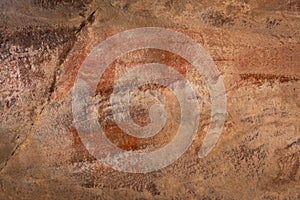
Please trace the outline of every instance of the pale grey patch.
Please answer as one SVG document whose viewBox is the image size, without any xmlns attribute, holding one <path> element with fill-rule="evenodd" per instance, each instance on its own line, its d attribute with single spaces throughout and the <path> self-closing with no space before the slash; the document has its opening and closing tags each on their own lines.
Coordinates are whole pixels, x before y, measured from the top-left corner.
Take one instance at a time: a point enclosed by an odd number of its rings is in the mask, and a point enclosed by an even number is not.
<svg viewBox="0 0 300 200">
<path fill-rule="evenodd" d="M 210 96 L 212 106 L 211 111 L 211 125 L 206 135 L 202 146 L 199 152 L 199 157 L 202 158 L 208 154 L 216 144 L 222 132 L 226 115 L 226 97 L 225 90 L 221 76 L 217 68 L 212 59 L 200 45 L 184 34 L 163 28 L 148 27 L 129 30 L 116 35 L 104 41 L 96 47 L 83 63 L 78 73 L 77 79 L 72 91 L 72 108 L 74 120 L 74 124 L 83 143 L 91 154 L 103 163 L 108 165 L 117 170 L 125 172 L 138 173 L 144 173 L 154 171 L 160 169 L 169 165 L 176 161 L 189 147 L 197 130 L 199 121 L 200 110 L 195 93 L 188 81 L 177 72 L 161 64 L 153 63 L 141 65 L 131 70 L 114 85 L 114 90 L 111 103 L 116 105 L 125 111 L 121 116 L 118 111 L 113 110 L 114 118 L 120 128 L 132 136 L 143 138 L 154 136 L 163 128 L 166 120 L 165 112 L 163 104 L 155 104 L 150 108 L 150 112 L 151 123 L 145 127 L 141 127 L 134 123 L 131 118 L 128 110 L 130 94 L 130 90 L 141 85 L 149 83 L 157 83 L 168 87 L 175 95 L 180 104 L 181 110 L 181 121 L 176 135 L 171 142 L 159 149 L 151 152 L 133 151 L 125 151 L 117 147 L 109 141 L 103 132 L 97 118 L 97 110 L 94 106 L 91 97 L 95 95 L 96 87 L 100 77 L 108 66 L 117 58 L 132 51 L 149 48 L 164 50 L 171 52 L 184 58 L 196 68 L 200 74 L 204 76 Z"/>
</svg>

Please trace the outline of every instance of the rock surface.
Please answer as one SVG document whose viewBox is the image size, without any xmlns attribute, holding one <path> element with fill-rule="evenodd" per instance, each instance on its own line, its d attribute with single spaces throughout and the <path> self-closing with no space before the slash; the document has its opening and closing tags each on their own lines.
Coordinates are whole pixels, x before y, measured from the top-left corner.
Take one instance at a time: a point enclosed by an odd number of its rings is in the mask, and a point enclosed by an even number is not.
<svg viewBox="0 0 300 200">
<path fill-rule="evenodd" d="M 0 5 L 0 186 L 0 199 L 300 199 L 300 10 L 300 2 L 296 0 L 268 0 L 256 1 L 244 0 L 214 1 L 202 0 L 179 1 L 173 0 L 151 1 L 121 0 L 100 1 L 96 0 L 25 0 L 21 2 L 14 0 L 1 0 Z M 113 35 L 129 29 L 150 26 L 168 28 L 185 34 L 203 46 L 213 59 L 222 75 L 226 90 L 227 102 L 227 116 L 223 132 L 215 148 L 205 157 L 201 159 L 197 155 L 210 123 L 210 109 L 211 105 L 208 92 L 203 79 L 187 61 L 169 52 L 155 49 L 138 50 L 118 58 L 103 75 L 97 87 L 97 92 L 102 98 L 99 103 L 99 120 L 105 131 L 106 136 L 117 146 L 125 150 L 152 150 L 160 148 L 169 142 L 176 133 L 180 119 L 180 108 L 174 96 L 165 88 L 152 84 L 139 89 L 132 101 L 131 114 L 134 121 L 142 126 L 149 124 L 149 106 L 159 99 L 153 95 L 149 100 L 145 94 L 148 90 L 156 89 L 166 96 L 167 123 L 161 133 L 152 138 L 138 139 L 124 134 L 114 121 L 109 101 L 115 79 L 121 77 L 136 64 L 154 62 L 166 64 L 180 72 L 195 86 L 202 108 L 197 135 L 189 149 L 172 165 L 154 172 L 143 174 L 133 174 L 116 171 L 109 166 L 105 166 L 91 155 L 83 144 L 73 124 L 71 91 L 79 68 L 90 52 L 101 42 Z"/>
</svg>

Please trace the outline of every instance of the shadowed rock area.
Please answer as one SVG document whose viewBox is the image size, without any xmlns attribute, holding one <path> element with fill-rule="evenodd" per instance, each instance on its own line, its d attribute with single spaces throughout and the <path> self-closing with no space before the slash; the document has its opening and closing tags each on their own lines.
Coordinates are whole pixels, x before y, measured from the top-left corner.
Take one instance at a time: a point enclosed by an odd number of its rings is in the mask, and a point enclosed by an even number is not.
<svg viewBox="0 0 300 200">
<path fill-rule="evenodd" d="M 0 199 L 229 199 L 300 199 L 300 2 L 296 0 L 230 0 L 226 1 L 170 0 L 153 1 L 121 0 L 1 0 L 0 5 Z M 113 116 L 113 105 L 110 101 L 116 81 L 137 65 L 147 63 L 160 63 L 169 66 L 185 77 L 194 87 L 201 111 L 197 132 L 191 145 L 183 155 L 171 165 L 150 173 L 127 173 L 119 171 L 97 160 L 87 149 L 74 126 L 72 110 L 72 90 L 80 67 L 89 54 L 97 45 L 113 35 L 131 29 L 141 27 L 160 27 L 173 30 L 187 35 L 202 46 L 209 53 L 221 74 L 225 86 L 227 102 L 226 109 L 226 119 L 222 134 L 213 150 L 205 158 L 199 158 L 198 153 L 211 123 L 211 102 L 209 92 L 204 79 L 188 61 L 168 51 L 156 49 L 140 49 L 118 57 L 107 69 L 99 80 L 94 98 L 99 122 L 106 136 L 115 146 L 126 151 L 152 151 L 165 146 L 175 137 L 181 118 L 179 102 L 169 89 L 158 84 L 147 84 L 134 90 L 130 103 L 130 114 L 134 122 L 142 127 L 152 122 L 148 111 L 152 105 L 161 101 L 163 95 L 167 120 L 164 127 L 157 135 L 147 138 L 137 138 L 127 134 L 116 123 Z M 162 95 L 156 95 L 153 90 L 159 91 Z"/>
</svg>

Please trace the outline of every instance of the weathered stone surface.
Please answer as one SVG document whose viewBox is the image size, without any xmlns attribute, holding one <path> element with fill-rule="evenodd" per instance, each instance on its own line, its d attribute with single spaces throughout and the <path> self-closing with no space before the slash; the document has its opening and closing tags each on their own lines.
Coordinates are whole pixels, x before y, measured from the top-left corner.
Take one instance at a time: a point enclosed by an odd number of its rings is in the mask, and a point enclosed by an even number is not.
<svg viewBox="0 0 300 200">
<path fill-rule="evenodd" d="M 216 1 L 141 1 L 113 0 L 109 1 L 87 0 L 58 0 L 54 1 L 38 0 L 11 1 L 3 0 L 0 4 L 0 185 L 0 199 L 266 199 L 300 199 L 300 26 L 300 2 L 295 0 L 248 1 L 244 0 Z M 224 130 L 216 146 L 208 156 L 200 159 L 197 154 L 210 123 L 210 111 L 211 103 L 203 77 L 185 60 L 167 51 L 149 49 L 132 52 L 117 59 L 104 74 L 97 87 L 97 94 L 102 96 L 98 103 L 99 111 L 99 120 L 108 138 L 116 145 L 125 150 L 154 150 L 167 144 L 175 135 L 180 122 L 180 108 L 176 99 L 168 89 L 154 84 L 150 84 L 138 89 L 132 101 L 131 114 L 134 121 L 142 126 L 150 124 L 149 111 L 150 105 L 159 100 L 157 96 L 145 95 L 150 89 L 159 90 L 166 98 L 167 122 L 164 129 L 157 136 L 145 139 L 135 138 L 121 131 L 114 121 L 112 114 L 112 107 L 109 101 L 115 81 L 137 64 L 155 62 L 166 64 L 184 75 L 196 89 L 202 110 L 197 134 L 191 146 L 175 163 L 161 170 L 145 174 L 133 174 L 116 171 L 109 166 L 105 166 L 91 155 L 83 144 L 73 124 L 71 87 L 73 87 L 79 67 L 96 45 L 113 35 L 126 30 L 146 26 L 164 27 L 186 34 L 204 47 L 212 57 L 222 75 L 227 94 L 227 116 Z"/>
</svg>

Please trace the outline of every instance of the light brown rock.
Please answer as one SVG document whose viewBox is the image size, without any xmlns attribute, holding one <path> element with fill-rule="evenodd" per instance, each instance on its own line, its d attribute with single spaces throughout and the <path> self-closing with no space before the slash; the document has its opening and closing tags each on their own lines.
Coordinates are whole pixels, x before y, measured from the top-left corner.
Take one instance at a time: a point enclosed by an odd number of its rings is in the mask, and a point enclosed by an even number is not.
<svg viewBox="0 0 300 200">
<path fill-rule="evenodd" d="M 0 185 L 0 199 L 300 199 L 300 27 L 300 3 L 296 0 L 249 1 L 245 0 L 215 1 L 141 1 L 113 0 L 109 1 L 87 0 L 57 0 L 53 1 L 39 0 L 11 1 L 5 0 L 0 2 Z M 109 139 L 123 150 L 154 149 L 161 147 L 169 142 L 176 132 L 180 119 L 180 111 L 175 98 L 167 89 L 154 85 L 145 86 L 140 92 L 146 91 L 152 88 L 160 90 L 167 98 L 168 121 L 164 130 L 153 138 L 142 140 L 124 134 L 113 121 L 111 105 L 107 102 L 110 96 L 115 77 L 120 77 L 137 63 L 158 62 L 171 66 L 189 79 L 196 88 L 202 107 L 198 132 L 190 148 L 173 164 L 161 170 L 145 174 L 131 174 L 117 171 L 93 158 L 82 143 L 73 124 L 71 104 L 71 92 L 79 67 L 96 45 L 113 35 L 129 29 L 148 26 L 163 27 L 184 33 L 203 46 L 212 57 L 222 75 L 227 94 L 227 115 L 224 130 L 216 146 L 209 155 L 201 159 L 196 156 L 210 123 L 210 102 L 208 92 L 202 77 L 183 59 L 168 52 L 157 50 L 142 50 L 130 53 L 116 60 L 105 73 L 99 83 L 97 92 L 103 96 L 99 105 L 99 119 Z M 150 122 L 148 111 L 149 107 L 156 99 L 145 99 L 139 91 L 133 101 L 131 113 L 136 123 L 144 125 Z"/>
</svg>

